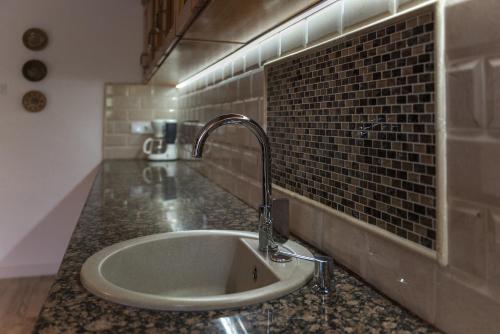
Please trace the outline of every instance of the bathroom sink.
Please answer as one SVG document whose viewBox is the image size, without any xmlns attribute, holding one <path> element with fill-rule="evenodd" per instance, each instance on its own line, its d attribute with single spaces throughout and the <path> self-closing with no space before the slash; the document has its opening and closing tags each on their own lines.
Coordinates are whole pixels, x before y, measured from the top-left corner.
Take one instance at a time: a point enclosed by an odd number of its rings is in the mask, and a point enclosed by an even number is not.
<svg viewBox="0 0 500 334">
<path fill-rule="evenodd" d="M 285 295 L 301 287 L 312 277 L 314 266 L 311 262 L 294 259 L 288 263 L 274 263 L 258 250 L 258 234 L 249 232 L 210 230 L 200 230 L 157 234 L 121 242 L 101 250 L 87 259 L 81 270 L 81 281 L 87 290 L 104 299 L 121 304 L 151 309 L 165 310 L 196 311 L 238 307 L 261 302 Z M 285 251 L 311 257 L 312 255 L 306 248 L 289 240 L 283 247 Z"/>
</svg>

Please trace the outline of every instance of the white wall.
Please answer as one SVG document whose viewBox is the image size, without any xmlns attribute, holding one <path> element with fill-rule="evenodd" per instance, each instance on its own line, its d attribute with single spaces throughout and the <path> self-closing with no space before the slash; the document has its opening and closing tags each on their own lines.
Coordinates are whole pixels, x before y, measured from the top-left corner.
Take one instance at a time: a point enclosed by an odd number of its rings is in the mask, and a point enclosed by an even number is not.
<svg viewBox="0 0 500 334">
<path fill-rule="evenodd" d="M 0 277 L 49 274 L 57 269 L 93 179 L 93 172 L 101 159 L 104 82 L 137 82 L 141 80 L 138 62 L 141 47 L 142 13 L 139 0 L 1 0 L 0 5 L 0 86 L 7 84 L 7 92 L 0 95 Z M 50 40 L 48 47 L 42 51 L 30 51 L 23 46 L 21 39 L 23 32 L 29 27 L 40 27 L 48 32 Z M 49 72 L 47 77 L 39 83 L 30 83 L 21 76 L 22 64 L 30 58 L 37 58 L 45 62 Z M 21 105 L 22 95 L 31 88 L 45 92 L 49 103 L 43 112 L 35 114 L 24 111 Z"/>
</svg>

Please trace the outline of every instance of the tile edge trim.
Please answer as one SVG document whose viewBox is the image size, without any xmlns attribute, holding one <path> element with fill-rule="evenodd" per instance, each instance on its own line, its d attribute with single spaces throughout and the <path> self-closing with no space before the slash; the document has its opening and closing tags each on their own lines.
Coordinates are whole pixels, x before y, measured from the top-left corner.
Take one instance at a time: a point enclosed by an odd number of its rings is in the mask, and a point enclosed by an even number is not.
<svg viewBox="0 0 500 334">
<path fill-rule="evenodd" d="M 281 192 L 291 197 L 314 207 L 324 212 L 335 216 L 351 224 L 361 228 L 383 238 L 388 239 L 394 242 L 398 245 L 408 249 L 433 260 L 438 261 L 438 253 L 435 251 L 419 245 L 415 243 L 401 238 L 389 232 L 352 217 L 311 199 L 274 184 L 273 185 L 273 189 Z"/>
</svg>

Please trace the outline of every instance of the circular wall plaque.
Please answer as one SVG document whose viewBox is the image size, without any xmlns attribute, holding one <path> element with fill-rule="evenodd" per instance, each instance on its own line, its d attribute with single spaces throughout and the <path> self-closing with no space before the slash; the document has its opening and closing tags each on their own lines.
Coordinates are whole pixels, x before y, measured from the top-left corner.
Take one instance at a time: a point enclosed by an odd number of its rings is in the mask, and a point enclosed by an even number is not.
<svg viewBox="0 0 500 334">
<path fill-rule="evenodd" d="M 43 79 L 44 79 L 47 74 L 47 69 L 46 65 L 42 62 L 38 60 L 28 60 L 23 66 L 22 71 L 23 75 L 27 80 L 32 81 L 39 81 Z"/>
<path fill-rule="evenodd" d="M 23 106 L 27 111 L 32 112 L 38 112 L 44 109 L 46 105 L 47 101 L 47 100 L 44 94 L 38 91 L 30 91 L 25 94 L 24 95 L 22 101 Z"/>
<path fill-rule="evenodd" d="M 38 51 L 43 49 L 47 46 L 48 42 L 48 37 L 46 33 L 42 30 L 38 28 L 29 28 L 23 35 L 23 43 L 27 48 L 31 50 Z"/>
</svg>

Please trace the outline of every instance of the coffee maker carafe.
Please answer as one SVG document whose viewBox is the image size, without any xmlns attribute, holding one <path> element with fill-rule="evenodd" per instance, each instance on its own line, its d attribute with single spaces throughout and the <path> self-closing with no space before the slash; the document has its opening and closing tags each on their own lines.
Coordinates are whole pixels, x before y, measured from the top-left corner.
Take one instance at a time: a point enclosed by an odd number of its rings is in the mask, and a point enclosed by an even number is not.
<svg viewBox="0 0 500 334">
<path fill-rule="evenodd" d="M 147 159 L 156 161 L 161 160 L 177 160 L 176 133 L 177 124 L 176 120 L 166 119 L 156 119 L 152 121 L 152 125 L 154 136 L 147 139 L 146 140 L 143 145 L 143 152 L 147 155 Z"/>
</svg>

